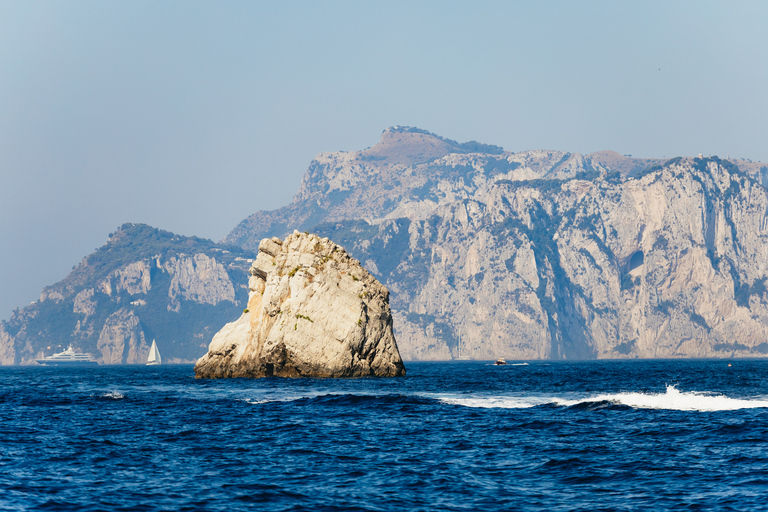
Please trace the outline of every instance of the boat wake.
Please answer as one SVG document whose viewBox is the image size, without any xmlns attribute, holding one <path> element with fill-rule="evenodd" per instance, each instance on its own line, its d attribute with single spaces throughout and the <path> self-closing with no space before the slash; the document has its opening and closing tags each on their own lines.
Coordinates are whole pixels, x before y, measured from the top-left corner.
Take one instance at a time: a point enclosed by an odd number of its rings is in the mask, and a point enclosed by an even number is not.
<svg viewBox="0 0 768 512">
<path fill-rule="evenodd" d="M 438 397 L 441 402 L 467 407 L 482 408 L 506 408 L 510 409 L 527 408 L 550 404 L 563 407 L 572 407 L 600 403 L 606 403 L 626 406 L 638 409 L 649 409 L 708 412 L 760 408 L 768 408 L 768 399 L 763 397 L 751 399 L 740 399 L 700 392 L 682 392 L 672 385 L 668 385 L 665 393 L 653 393 L 631 392 L 602 394 L 576 398 L 563 398 L 551 396 L 464 397 Z"/>
<path fill-rule="evenodd" d="M 308 397 L 297 396 L 299 397 L 287 398 L 267 398 L 257 399 L 249 398 L 237 399 L 240 401 L 247 403 L 251 405 L 260 405 L 269 403 L 290 402 L 297 401 Z"/>
</svg>

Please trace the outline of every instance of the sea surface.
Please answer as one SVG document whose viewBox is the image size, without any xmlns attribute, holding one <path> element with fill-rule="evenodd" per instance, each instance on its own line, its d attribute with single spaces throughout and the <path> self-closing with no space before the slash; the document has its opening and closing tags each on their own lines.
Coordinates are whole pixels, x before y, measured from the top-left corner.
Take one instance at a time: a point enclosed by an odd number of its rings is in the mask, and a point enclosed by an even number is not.
<svg viewBox="0 0 768 512">
<path fill-rule="evenodd" d="M 768 510 L 768 360 L 661 360 L 649 361 L 533 362 L 495 366 L 486 362 L 406 363 L 408 377 L 387 379 L 321 380 L 309 379 L 195 380 L 192 366 L 62 368 L 0 367 L 0 510 L 91 511 L 227 511 L 250 510 L 290 511 L 701 510 Z"/>
</svg>

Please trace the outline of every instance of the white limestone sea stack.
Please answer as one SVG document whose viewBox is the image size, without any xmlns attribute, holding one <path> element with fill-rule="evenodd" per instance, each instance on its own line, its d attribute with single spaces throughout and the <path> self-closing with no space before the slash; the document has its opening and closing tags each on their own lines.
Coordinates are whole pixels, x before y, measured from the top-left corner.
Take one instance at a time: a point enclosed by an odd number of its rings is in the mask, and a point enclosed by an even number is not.
<svg viewBox="0 0 768 512">
<path fill-rule="evenodd" d="M 328 239 L 296 231 L 283 241 L 275 237 L 261 241 L 257 258 L 250 269 L 248 306 L 239 319 L 226 325 L 212 339 L 208 352 L 195 365 L 196 378 L 267 377 L 324 377 L 405 376 L 405 370 L 393 332 L 393 322 L 389 304 L 389 290 L 371 275 L 342 248 Z"/>
</svg>

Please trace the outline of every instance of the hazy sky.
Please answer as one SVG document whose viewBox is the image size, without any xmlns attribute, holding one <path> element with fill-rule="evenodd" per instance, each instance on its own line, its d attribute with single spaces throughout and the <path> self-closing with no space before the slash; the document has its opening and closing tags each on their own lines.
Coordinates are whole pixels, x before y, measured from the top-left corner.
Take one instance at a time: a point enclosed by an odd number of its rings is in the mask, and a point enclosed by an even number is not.
<svg viewBox="0 0 768 512">
<path fill-rule="evenodd" d="M 319 152 L 362 149 L 376 143 L 383 129 L 395 125 L 417 126 L 460 141 L 476 140 L 514 151 L 545 148 L 585 153 L 606 149 L 646 157 L 710 154 L 768 161 L 768 2 L 643 1 L 574 2 L 328 1 L 312 2 L 0 1 L 0 320 L 37 298 L 42 288 L 63 278 L 80 259 L 105 242 L 108 234 L 123 222 L 143 222 L 170 231 L 220 240 L 243 218 L 260 209 L 274 209 L 290 202 L 311 159 Z"/>
</svg>

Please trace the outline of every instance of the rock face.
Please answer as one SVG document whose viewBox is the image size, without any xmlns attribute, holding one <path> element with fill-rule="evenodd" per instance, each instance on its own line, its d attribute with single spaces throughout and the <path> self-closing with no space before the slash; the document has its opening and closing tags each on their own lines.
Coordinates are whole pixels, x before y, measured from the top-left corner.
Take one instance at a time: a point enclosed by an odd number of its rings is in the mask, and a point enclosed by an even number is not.
<svg viewBox="0 0 768 512">
<path fill-rule="evenodd" d="M 540 359 L 711 357 L 756 357 L 768 355 L 768 295 L 766 289 L 768 258 L 768 195 L 762 186 L 724 161 L 683 158 L 632 179 L 596 177 L 591 180 L 496 181 L 487 184 L 470 199 L 438 207 L 426 220 L 401 219 L 370 224 L 363 221 L 337 222 L 318 227 L 318 232 L 344 243 L 393 290 L 395 316 L 406 359 L 440 359 L 464 356 L 487 360 L 498 354 L 511 358 Z"/>
<path fill-rule="evenodd" d="M 250 270 L 248 307 L 238 320 L 227 325 L 213 337 L 208 353 L 194 365 L 197 378 L 250 377 L 328 377 L 399 376 L 406 374 L 393 332 L 393 322 L 389 305 L 389 291 L 341 248 L 326 238 L 295 232 L 282 241 L 278 238 L 265 239 L 260 242 L 258 256 Z"/>
<path fill-rule="evenodd" d="M 157 340 L 164 362 L 194 362 L 205 352 L 206 342 L 235 313 L 245 307 L 247 300 L 247 285 L 243 277 L 255 255 L 238 247 L 229 247 L 193 237 L 184 237 L 139 224 L 126 224 L 111 235 L 107 244 L 85 258 L 64 280 L 43 290 L 40 300 L 14 313 L 9 322 L 0 322 L 0 365 L 29 364 L 39 357 L 62 351 L 70 344 L 79 351 L 92 354 L 101 364 L 145 364 L 152 339 Z"/>
<path fill-rule="evenodd" d="M 690 357 L 762 357 L 768 355 L 768 165 L 743 161 L 712 158 L 677 158 L 665 161 L 633 159 L 608 151 L 585 155 L 551 151 L 504 152 L 478 144 L 460 145 L 417 130 L 398 128 L 386 130 L 380 143 L 366 151 L 322 154 L 313 161 L 291 206 L 271 212 L 260 212 L 242 222 L 227 239 L 252 248 L 262 236 L 281 235 L 287 228 L 309 228 L 342 244 L 393 292 L 392 308 L 402 353 L 406 359 L 497 358 L 544 359 Z"/>
<path fill-rule="evenodd" d="M 40 301 L 14 313 L 9 322 L 0 322 L 0 364 L 20 364 L 65 348 L 68 343 L 107 362 L 140 362 L 148 344 L 156 337 L 164 360 L 198 360 L 214 334 L 248 304 L 246 274 L 262 238 L 289 235 L 294 229 L 309 230 L 339 243 L 392 293 L 391 308 L 401 353 L 407 360 L 533 358 L 766 357 L 768 349 L 768 164 L 712 158 L 636 159 L 609 151 L 587 154 L 537 150 L 514 153 L 475 142 L 461 144 L 418 129 L 398 127 L 385 130 L 378 145 L 362 151 L 320 154 L 313 160 L 292 203 L 278 210 L 257 212 L 240 223 L 225 240 L 230 246 L 132 225 L 120 229 L 105 246 L 86 258 L 66 279 L 43 290 Z M 217 341 L 254 331 L 243 317 L 217 335 Z M 317 327 L 318 319 L 302 310 L 313 322 L 296 316 L 295 330 Z"/>
</svg>

